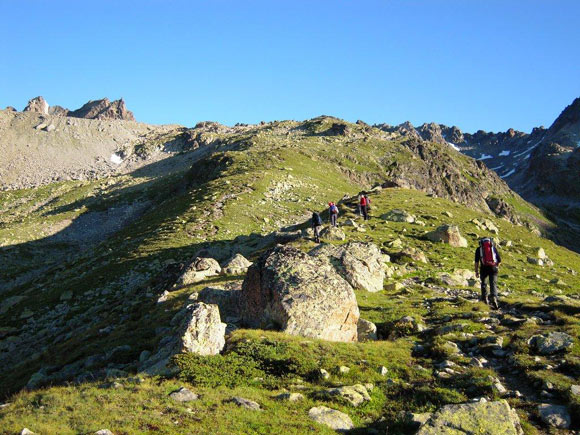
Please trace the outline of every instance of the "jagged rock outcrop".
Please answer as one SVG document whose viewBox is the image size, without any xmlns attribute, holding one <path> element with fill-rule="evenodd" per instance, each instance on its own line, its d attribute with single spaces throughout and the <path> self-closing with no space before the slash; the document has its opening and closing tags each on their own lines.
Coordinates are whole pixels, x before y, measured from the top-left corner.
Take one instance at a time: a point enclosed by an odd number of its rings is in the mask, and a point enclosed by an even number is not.
<svg viewBox="0 0 580 435">
<path fill-rule="evenodd" d="M 30 112 L 42 114 L 47 115 L 49 114 L 49 105 L 46 101 L 41 95 L 30 100 L 25 108 L 24 107 L 24 112 Z"/>
<path fill-rule="evenodd" d="M 78 109 L 68 113 L 68 116 L 80 118 L 106 120 L 124 120 L 135 121 L 133 113 L 127 109 L 123 99 L 117 100 L 111 102 L 107 97 L 99 100 L 91 100 Z"/>
<path fill-rule="evenodd" d="M 339 275 L 326 258 L 309 255 L 295 248 L 286 246 L 278 246 L 265 254 L 253 265 L 249 268 L 240 296 L 241 315 L 244 322 L 251 327 L 274 328 L 290 334 L 336 341 L 356 341 L 359 312 L 355 294 L 349 283 Z"/>
</svg>

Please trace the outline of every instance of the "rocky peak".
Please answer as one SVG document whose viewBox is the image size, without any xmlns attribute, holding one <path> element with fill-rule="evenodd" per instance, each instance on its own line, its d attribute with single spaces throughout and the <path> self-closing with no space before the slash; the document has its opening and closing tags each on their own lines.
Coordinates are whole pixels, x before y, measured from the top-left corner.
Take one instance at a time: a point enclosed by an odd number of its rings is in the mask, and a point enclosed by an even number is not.
<svg viewBox="0 0 580 435">
<path fill-rule="evenodd" d="M 41 95 L 30 100 L 24 110 L 24 112 L 30 112 L 44 114 L 49 114 L 49 106 L 45 99 Z"/>
<path fill-rule="evenodd" d="M 576 98 L 570 105 L 565 108 L 552 125 L 549 129 L 550 132 L 555 132 L 567 127 L 572 124 L 580 123 L 580 98 Z"/>
<path fill-rule="evenodd" d="M 69 112 L 68 115 L 73 117 L 91 119 L 97 119 L 101 120 L 105 119 L 126 120 L 135 121 L 135 119 L 132 112 L 127 109 L 123 99 L 117 100 L 111 102 L 107 97 L 99 100 L 93 100 L 88 102 L 79 109 Z"/>
<path fill-rule="evenodd" d="M 443 136 L 441 128 L 438 124 L 434 123 L 425 123 L 417 129 L 422 139 L 429 141 L 444 144 L 447 142 Z"/>
</svg>

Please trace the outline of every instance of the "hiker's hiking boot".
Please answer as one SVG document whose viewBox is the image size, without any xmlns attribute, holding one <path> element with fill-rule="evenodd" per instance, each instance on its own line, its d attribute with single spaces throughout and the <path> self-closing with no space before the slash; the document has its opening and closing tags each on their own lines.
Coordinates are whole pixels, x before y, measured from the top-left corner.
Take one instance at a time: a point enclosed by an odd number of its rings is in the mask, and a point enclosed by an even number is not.
<svg viewBox="0 0 580 435">
<path fill-rule="evenodd" d="M 493 308 L 497 310 L 498 308 L 499 310 L 499 305 L 497 299 L 498 298 L 493 297 L 491 300 L 491 304 L 490 304 Z"/>
<path fill-rule="evenodd" d="M 481 297 L 481 301 L 487 305 L 489 305 L 489 300 L 487 295 L 482 295 Z"/>
</svg>

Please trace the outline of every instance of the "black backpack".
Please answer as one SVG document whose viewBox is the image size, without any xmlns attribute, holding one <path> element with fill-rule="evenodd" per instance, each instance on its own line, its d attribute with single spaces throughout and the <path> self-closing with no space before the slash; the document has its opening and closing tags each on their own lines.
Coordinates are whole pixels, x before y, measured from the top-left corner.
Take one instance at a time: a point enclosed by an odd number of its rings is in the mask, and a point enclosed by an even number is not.
<svg viewBox="0 0 580 435">
<path fill-rule="evenodd" d="M 315 212 L 312 217 L 312 222 L 314 226 L 321 226 L 322 224 L 322 220 L 319 214 Z"/>
</svg>

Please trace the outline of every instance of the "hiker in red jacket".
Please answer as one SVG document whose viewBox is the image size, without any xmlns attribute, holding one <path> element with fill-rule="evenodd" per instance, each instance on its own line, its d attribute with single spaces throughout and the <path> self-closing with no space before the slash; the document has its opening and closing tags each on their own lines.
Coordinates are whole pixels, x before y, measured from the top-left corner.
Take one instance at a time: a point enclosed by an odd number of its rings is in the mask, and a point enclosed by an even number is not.
<svg viewBox="0 0 580 435">
<path fill-rule="evenodd" d="M 360 208 L 363 215 L 364 220 L 369 220 L 370 218 L 368 214 L 368 212 L 370 204 L 370 200 L 366 194 L 363 194 L 360 199 Z"/>
<path fill-rule="evenodd" d="M 490 304 L 493 308 L 498 309 L 497 278 L 499 266 L 501 262 L 501 258 L 496 248 L 492 238 L 486 238 L 488 237 L 480 239 L 478 247 L 475 252 L 475 273 L 477 278 L 481 277 L 481 300 L 487 304 Z M 491 300 L 488 300 L 486 279 L 489 278 L 491 294 Z"/>
</svg>

